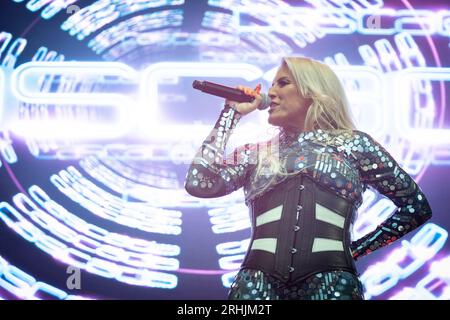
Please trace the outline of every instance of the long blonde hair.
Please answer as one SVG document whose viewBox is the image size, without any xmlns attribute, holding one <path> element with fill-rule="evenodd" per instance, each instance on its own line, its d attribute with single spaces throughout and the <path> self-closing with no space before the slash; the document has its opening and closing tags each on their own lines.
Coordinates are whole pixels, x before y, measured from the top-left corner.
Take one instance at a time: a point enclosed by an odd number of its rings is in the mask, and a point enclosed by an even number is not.
<svg viewBox="0 0 450 320">
<path fill-rule="evenodd" d="M 319 129 L 329 131 L 346 131 L 355 129 L 350 110 L 348 100 L 342 85 L 338 77 L 330 67 L 316 60 L 304 57 L 284 57 L 281 64 L 286 66 L 293 77 L 300 94 L 306 98 L 310 98 L 312 102 L 308 109 L 305 119 L 303 131 L 314 131 Z M 297 173 L 288 173 L 285 166 L 280 160 L 278 153 L 273 153 L 274 148 L 263 148 L 264 151 L 258 153 L 258 163 L 254 177 L 254 183 L 262 176 L 271 176 L 271 178 L 251 196 L 253 197 L 263 193 L 271 186 L 272 186 L 278 177 L 284 178 Z"/>
</svg>

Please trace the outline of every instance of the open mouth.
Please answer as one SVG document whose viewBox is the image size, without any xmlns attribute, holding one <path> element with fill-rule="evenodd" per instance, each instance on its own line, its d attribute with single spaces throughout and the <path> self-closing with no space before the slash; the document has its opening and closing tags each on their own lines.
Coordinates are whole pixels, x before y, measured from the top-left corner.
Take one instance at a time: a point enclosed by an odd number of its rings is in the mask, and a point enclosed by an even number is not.
<svg viewBox="0 0 450 320">
<path fill-rule="evenodd" d="M 268 112 L 271 113 L 279 107 L 279 105 L 277 104 L 271 104 L 269 109 Z"/>
</svg>

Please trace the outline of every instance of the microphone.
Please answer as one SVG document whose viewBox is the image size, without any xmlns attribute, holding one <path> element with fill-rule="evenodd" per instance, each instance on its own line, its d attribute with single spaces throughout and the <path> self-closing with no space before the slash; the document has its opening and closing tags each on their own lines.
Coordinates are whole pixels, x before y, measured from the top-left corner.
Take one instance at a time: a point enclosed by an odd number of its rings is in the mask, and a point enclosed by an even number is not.
<svg viewBox="0 0 450 320">
<path fill-rule="evenodd" d="M 200 91 L 227 99 L 232 101 L 241 102 L 252 102 L 254 99 L 254 97 L 246 94 L 240 90 L 210 82 L 206 81 L 201 81 L 195 80 L 192 85 L 194 89 L 200 90 Z M 271 102 L 270 97 L 265 94 L 261 94 L 262 100 L 261 104 L 258 107 L 259 110 L 263 110 L 269 107 Z"/>
</svg>

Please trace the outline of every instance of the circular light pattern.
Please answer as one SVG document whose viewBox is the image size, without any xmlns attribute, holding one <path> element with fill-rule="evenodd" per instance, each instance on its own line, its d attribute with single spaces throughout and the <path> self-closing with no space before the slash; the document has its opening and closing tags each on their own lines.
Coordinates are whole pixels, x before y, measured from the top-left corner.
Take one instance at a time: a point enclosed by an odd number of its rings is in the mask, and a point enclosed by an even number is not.
<svg viewBox="0 0 450 320">
<path fill-rule="evenodd" d="M 262 83 L 267 91 L 282 56 L 304 54 L 331 64 L 343 82 L 360 128 L 377 138 L 418 182 L 432 165 L 448 165 L 448 134 L 445 128 L 446 73 L 436 44 L 450 35 L 450 10 L 435 11 L 433 4 L 424 10 L 416 10 L 408 0 L 366 2 L 346 0 L 269 1 L 229 0 L 189 1 L 180 0 L 92 1 L 88 6 L 77 1 L 29 1 L 13 0 L 14 10 L 31 10 L 37 17 L 22 33 L 7 24 L 0 29 L 0 90 L 5 93 L 0 102 L 0 175 L 6 188 L 0 199 L 0 232 L 6 238 L 0 245 L 0 298 L 54 298 L 59 299 L 102 298 L 125 297 L 156 298 L 224 298 L 248 247 L 250 227 L 248 214 L 240 192 L 213 201 L 193 198 L 184 193 L 183 183 L 186 166 L 217 116 L 218 109 L 205 110 L 213 100 L 193 94 L 188 82 L 195 78 L 212 78 L 218 81 Z M 448 299 L 448 258 L 441 255 L 448 233 L 441 227 L 430 222 L 411 237 L 395 244 L 378 255 L 358 264 L 368 299 Z M 393 204 L 368 189 L 352 234 L 356 239 L 369 232 L 395 210 Z M 22 59 L 35 29 L 42 28 L 43 21 L 58 21 L 58 35 L 83 48 L 98 62 L 91 65 L 68 61 L 80 56 L 67 45 L 57 52 L 49 49 L 54 46 L 51 29 L 46 29 L 47 38 L 29 59 Z M 258 139 L 269 130 L 261 114 L 241 123 L 233 143 L 246 131 L 249 139 Z M 13 245 L 19 245 L 41 262 L 32 268 L 22 252 L 14 252 Z M 167 126 L 179 129 L 171 136 L 159 133 Z M 45 66 L 43 62 L 62 62 L 55 71 Z M 87 277 L 77 289 L 76 272 Z M 19 73 L 20 62 L 36 61 Z M 114 136 L 115 129 L 123 129 L 124 135 Z M 103 288 L 114 285 L 116 292 Z"/>
</svg>

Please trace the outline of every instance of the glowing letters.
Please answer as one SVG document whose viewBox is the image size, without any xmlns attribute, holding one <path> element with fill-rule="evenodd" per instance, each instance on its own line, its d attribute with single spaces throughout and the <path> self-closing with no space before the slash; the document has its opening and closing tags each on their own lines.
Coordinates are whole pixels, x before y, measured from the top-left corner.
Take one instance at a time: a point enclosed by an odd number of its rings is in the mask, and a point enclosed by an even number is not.
<svg viewBox="0 0 450 320">
<path fill-rule="evenodd" d="M 177 84 L 179 77 L 204 77 L 233 78 L 241 78 L 247 81 L 252 81 L 261 77 L 262 73 L 261 69 L 252 65 L 240 63 L 201 63 L 166 62 L 154 64 L 150 66 L 143 72 L 141 86 L 141 106 L 140 113 L 142 121 L 141 126 L 149 136 L 159 140 L 164 139 L 175 141 L 181 136 L 189 136 L 193 138 L 200 132 L 211 129 L 209 125 L 199 126 L 195 126 L 197 131 L 193 131 L 193 125 L 183 126 L 178 125 L 174 126 L 160 123 L 160 110 L 158 107 L 158 84 L 163 83 L 170 83 Z"/>
<path fill-rule="evenodd" d="M 430 259 L 436 255 L 444 245 L 448 237 L 447 231 L 432 223 L 428 223 L 419 230 L 410 241 L 404 240 L 401 241 L 401 247 L 391 252 L 385 260 L 369 267 L 361 276 L 361 280 L 365 287 L 365 298 L 370 299 L 371 297 L 380 295 L 395 286 L 401 280 L 406 278 L 416 271 Z"/>
<path fill-rule="evenodd" d="M 450 144 L 450 129 L 429 129 L 413 128 L 409 122 L 409 117 L 404 116 L 411 112 L 411 109 L 418 111 L 427 106 L 418 105 L 421 100 L 413 99 L 415 95 L 414 89 L 416 84 L 421 80 L 450 81 L 450 68 L 444 68 L 418 67 L 403 70 L 395 74 L 391 82 L 395 89 L 395 92 L 403 93 L 394 95 L 396 101 L 394 110 L 397 127 L 403 136 L 406 136 L 418 143 L 428 144 L 432 143 L 436 145 L 443 144 Z"/>
<path fill-rule="evenodd" d="M 6 94 L 5 87 L 5 74 L 3 68 L 0 67 L 0 125 L 3 121 L 3 117 L 5 101 L 5 92 Z M 1 129 L 1 125 L 0 127 Z"/>
<path fill-rule="evenodd" d="M 89 85 L 93 87 L 100 82 L 107 82 L 112 78 L 124 78 L 135 82 L 136 75 L 135 71 L 124 64 L 117 63 L 73 62 L 32 62 L 21 65 L 12 73 L 12 92 L 17 99 L 28 104 L 36 104 L 59 105 L 55 111 L 58 116 L 52 117 L 49 114 L 38 120 L 31 119 L 27 120 L 21 119 L 10 125 L 15 133 L 26 136 L 43 137 L 51 137 L 56 135 L 65 138 L 73 137 L 82 138 L 94 137 L 105 138 L 122 136 L 130 127 L 136 117 L 133 103 L 127 96 L 115 93 L 107 93 L 89 92 Z M 74 106 L 79 106 L 84 109 L 88 106 L 94 106 L 107 109 L 112 113 L 112 119 L 104 122 L 91 120 L 87 111 L 79 110 L 77 116 L 67 119 L 64 111 L 56 112 L 64 106 Z M 83 86 L 83 80 L 88 87 L 83 90 L 88 92 L 76 92 L 75 86 Z M 58 81 L 58 91 L 53 93 L 49 86 Z M 44 85 L 48 85 L 47 90 L 41 90 Z"/>
<path fill-rule="evenodd" d="M 399 10 L 375 8 L 368 10 L 361 10 L 353 11 L 342 8 L 314 8 L 285 6 L 278 8 L 275 17 L 268 7 L 252 7 L 251 14 L 255 16 L 263 16 L 271 22 L 265 26 L 255 25 L 246 25 L 242 16 L 249 14 L 248 9 L 234 9 L 233 26 L 239 32 L 269 32 L 273 31 L 292 34 L 293 27 L 300 31 L 308 31 L 313 30 L 319 34 L 350 34 L 357 33 L 369 35 L 391 35 L 405 32 L 415 36 L 421 36 L 438 34 L 445 37 L 450 34 L 450 11 L 444 10 L 437 12 L 429 10 Z"/>
<path fill-rule="evenodd" d="M 154 139 L 175 142 L 182 136 L 187 141 L 201 137 L 210 129 L 210 125 L 162 123 L 161 110 L 159 103 L 159 85 L 177 85 L 181 77 L 194 77 L 241 78 L 247 81 L 263 79 L 269 87 L 274 69 L 264 73 L 260 68 L 249 64 L 231 63 L 190 63 L 168 62 L 153 64 L 142 71 L 140 78 L 136 71 L 121 63 L 99 62 L 42 62 L 34 61 L 20 66 L 13 73 L 9 82 L 7 74 L 0 70 L 0 87 L 7 94 L 11 91 L 14 97 L 22 103 L 34 105 L 41 104 L 40 113 L 47 106 L 57 105 L 63 107 L 77 106 L 77 112 L 73 113 L 61 111 L 56 118 L 51 118 L 48 111 L 39 119 L 17 119 L 6 124 L 15 133 L 28 137 L 53 137 L 56 131 L 61 138 L 77 137 L 87 139 L 95 137 L 99 139 L 123 136 L 132 129 L 139 129 L 140 134 L 150 140 Z M 358 121 L 358 126 L 369 133 L 381 136 L 396 129 L 398 136 L 407 140 L 414 136 L 416 142 L 437 145 L 450 143 L 449 129 L 418 129 L 409 124 L 405 115 L 418 111 L 418 107 L 411 102 L 407 94 L 393 94 L 399 92 L 416 93 L 418 81 L 450 81 L 449 68 L 409 68 L 390 75 L 384 75 L 379 71 L 363 66 L 333 66 L 349 94 L 351 105 Z M 112 78 L 118 78 L 126 84 L 135 86 L 137 91 L 134 97 L 126 93 L 111 92 L 107 93 L 93 91 L 96 86 L 108 86 Z M 97 117 L 93 122 L 89 117 L 90 112 L 97 116 L 105 109 L 113 115 L 108 118 Z M 260 124 L 266 123 L 265 113 L 261 112 L 257 114 Z M 392 100 L 387 97 L 397 97 L 397 107 L 392 108 Z M 6 118 L 10 119 L 9 113 L 18 113 L 17 109 L 9 108 Z M 51 83 L 59 83 L 57 90 L 51 88 Z M 0 111 L 5 111 L 0 102 Z M 394 120 L 390 111 L 394 109 Z M 384 118 L 389 114 L 390 121 Z M 10 83 L 10 88 L 4 85 Z"/>
</svg>

